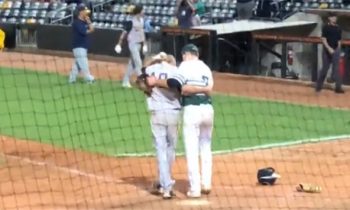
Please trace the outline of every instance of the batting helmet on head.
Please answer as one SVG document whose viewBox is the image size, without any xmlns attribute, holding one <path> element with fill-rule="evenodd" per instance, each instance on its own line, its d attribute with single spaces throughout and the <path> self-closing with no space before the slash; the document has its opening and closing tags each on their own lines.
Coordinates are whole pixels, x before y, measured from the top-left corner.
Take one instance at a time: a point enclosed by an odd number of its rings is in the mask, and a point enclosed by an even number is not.
<svg viewBox="0 0 350 210">
<path fill-rule="evenodd" d="M 257 175 L 258 182 L 263 185 L 272 185 L 276 182 L 277 178 L 280 178 L 281 176 L 275 172 L 275 169 L 271 167 L 266 167 L 268 168 L 263 168 L 258 170 Z"/>
</svg>

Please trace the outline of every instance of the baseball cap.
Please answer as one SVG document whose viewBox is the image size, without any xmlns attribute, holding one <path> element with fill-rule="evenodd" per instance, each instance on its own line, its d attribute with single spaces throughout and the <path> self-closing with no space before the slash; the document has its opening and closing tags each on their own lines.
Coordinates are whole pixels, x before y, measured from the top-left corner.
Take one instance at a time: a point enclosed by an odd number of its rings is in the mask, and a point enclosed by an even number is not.
<svg viewBox="0 0 350 210">
<path fill-rule="evenodd" d="M 181 53 L 183 54 L 187 52 L 198 55 L 199 54 L 199 50 L 197 46 L 193 44 L 188 44 L 186 45 L 182 48 L 182 49 Z"/>
<path fill-rule="evenodd" d="M 333 17 L 337 16 L 336 13 L 332 12 L 329 12 L 328 15 L 328 17 Z"/>
<path fill-rule="evenodd" d="M 89 8 L 83 4 L 81 4 L 77 6 L 77 10 L 78 12 L 85 11 L 89 13 L 91 12 Z"/>
</svg>

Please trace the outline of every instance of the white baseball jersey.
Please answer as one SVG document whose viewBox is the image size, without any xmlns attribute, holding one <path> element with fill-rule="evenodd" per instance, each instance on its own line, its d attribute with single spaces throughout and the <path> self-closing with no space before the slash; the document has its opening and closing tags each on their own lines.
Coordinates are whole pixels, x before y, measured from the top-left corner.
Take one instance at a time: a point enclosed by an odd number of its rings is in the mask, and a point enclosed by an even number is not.
<svg viewBox="0 0 350 210">
<path fill-rule="evenodd" d="M 167 90 L 169 89 L 154 87 L 156 88 L 153 88 L 151 96 L 147 98 L 148 109 L 151 111 L 167 110 L 172 109 L 180 109 L 181 107 L 179 100 L 179 96 L 173 91 Z M 160 63 L 154 64 L 146 68 L 145 72 L 146 74 L 155 76 L 158 79 L 165 79 L 175 76 L 173 75 L 177 73 L 177 67 L 169 64 L 165 62 Z"/>
<path fill-rule="evenodd" d="M 179 81 L 182 85 L 189 85 L 202 86 L 204 87 L 209 85 L 213 85 L 213 78 L 212 73 L 210 69 L 203 61 L 199 60 L 191 60 L 189 61 L 183 61 L 180 65 L 178 70 L 178 74 L 176 74 L 174 78 Z M 183 96 L 182 99 L 182 104 L 183 106 L 190 105 L 211 104 L 211 99 L 210 97 L 203 94 L 199 93 L 194 95 L 188 96 Z"/>
</svg>

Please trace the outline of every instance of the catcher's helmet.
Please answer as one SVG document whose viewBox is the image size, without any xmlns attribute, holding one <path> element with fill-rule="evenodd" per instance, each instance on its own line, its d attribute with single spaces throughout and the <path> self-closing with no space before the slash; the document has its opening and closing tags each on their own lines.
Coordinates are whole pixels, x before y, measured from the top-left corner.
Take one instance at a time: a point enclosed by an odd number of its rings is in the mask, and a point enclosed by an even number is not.
<svg viewBox="0 0 350 210">
<path fill-rule="evenodd" d="M 263 185 L 272 185 L 276 182 L 277 178 L 280 178 L 281 176 L 275 172 L 275 169 L 271 167 L 266 167 L 268 168 L 263 168 L 258 170 L 257 175 L 258 182 Z"/>
</svg>

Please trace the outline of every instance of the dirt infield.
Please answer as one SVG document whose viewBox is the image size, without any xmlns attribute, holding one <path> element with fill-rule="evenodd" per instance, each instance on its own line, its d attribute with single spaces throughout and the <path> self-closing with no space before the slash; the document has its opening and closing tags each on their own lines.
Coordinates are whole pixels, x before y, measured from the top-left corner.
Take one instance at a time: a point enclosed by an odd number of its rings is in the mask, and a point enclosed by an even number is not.
<svg viewBox="0 0 350 210">
<path fill-rule="evenodd" d="M 214 169 L 213 192 L 210 196 L 195 200 L 189 200 L 185 198 L 187 183 L 185 161 L 181 156 L 177 159 L 174 169 L 174 177 L 177 181 L 176 188 L 177 197 L 170 201 L 165 201 L 149 193 L 150 182 L 154 179 L 156 170 L 155 161 L 153 157 L 127 158 L 116 158 L 79 151 L 73 151 L 55 147 L 45 144 L 2 136 L 0 147 L 0 209 L 130 209 L 270 209 L 350 209 L 350 141 L 346 139 L 336 141 L 262 150 L 243 152 L 233 154 L 219 155 L 214 156 Z M 312 89 L 303 85 L 254 80 L 228 75 L 215 74 L 215 87 L 218 92 L 235 95 L 280 101 L 287 101 L 293 103 L 346 109 L 350 108 L 349 92 L 343 95 L 336 95 L 332 92 L 327 90 L 316 96 Z M 67 74 L 70 68 L 72 60 L 67 58 L 16 53 L 0 53 L 0 65 L 10 67 Z M 125 64 L 96 61 L 89 62 L 93 73 L 98 78 L 120 80 Z M 283 178 L 273 187 L 256 186 L 256 171 L 260 166 L 276 166 Z M 295 191 L 295 185 L 302 181 L 320 184 L 324 189 L 321 194 L 299 193 Z"/>
</svg>

